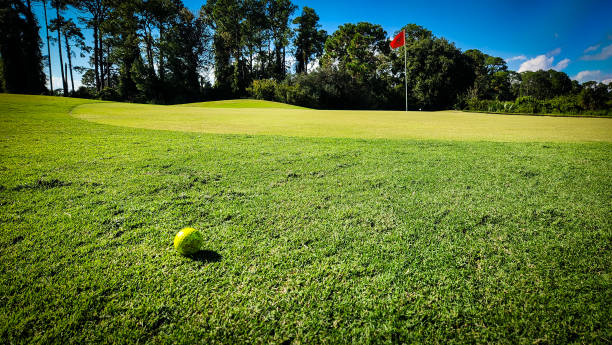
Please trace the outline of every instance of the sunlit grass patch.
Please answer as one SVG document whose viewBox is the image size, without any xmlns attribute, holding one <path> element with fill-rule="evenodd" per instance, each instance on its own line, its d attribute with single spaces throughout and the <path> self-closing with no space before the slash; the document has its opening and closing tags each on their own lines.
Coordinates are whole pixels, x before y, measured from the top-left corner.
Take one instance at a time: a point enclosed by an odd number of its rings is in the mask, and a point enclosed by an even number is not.
<svg viewBox="0 0 612 345">
<path fill-rule="evenodd" d="M 236 99 L 234 100 L 210 101 L 207 102 L 191 103 L 179 105 L 180 106 L 190 107 L 219 108 L 267 108 L 290 109 L 307 109 L 302 107 L 301 107 L 283 103 L 270 101 L 261 100 L 245 99 Z"/>
<path fill-rule="evenodd" d="M 428 139 L 517 142 L 571 142 L 612 141 L 612 118 L 582 118 L 481 114 L 452 111 L 422 112 L 382 111 L 352 111 L 267 108 L 232 108 L 168 106 L 116 103 L 83 104 L 72 111 L 72 115 L 81 119 L 106 124 L 139 128 L 225 134 L 248 134 L 315 137 L 379 139 Z"/>
</svg>

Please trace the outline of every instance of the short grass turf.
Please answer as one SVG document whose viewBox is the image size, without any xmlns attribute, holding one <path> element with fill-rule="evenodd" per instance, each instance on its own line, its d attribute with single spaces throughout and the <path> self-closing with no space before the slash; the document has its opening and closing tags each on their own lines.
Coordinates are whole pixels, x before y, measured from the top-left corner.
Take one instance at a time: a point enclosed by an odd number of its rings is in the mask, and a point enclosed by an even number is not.
<svg viewBox="0 0 612 345">
<path fill-rule="evenodd" d="M 71 109 L 87 100 L 0 95 L 0 339 L 7 344 L 162 343 L 222 343 L 303 344 L 326 343 L 609 343 L 611 338 L 612 143 L 553 143 L 327 138 L 205 134 L 117 127 L 79 120 L 69 115 Z M 173 235 L 184 226 L 194 226 L 204 233 L 204 250 L 192 258 L 181 257 L 173 249 Z"/>
<path fill-rule="evenodd" d="M 460 140 L 567 142 L 612 141 L 612 118 L 583 118 L 482 114 L 453 111 L 425 112 L 377 111 L 333 111 L 287 108 L 232 108 L 165 106 L 113 103 L 84 104 L 72 110 L 74 117 L 99 123 L 140 128 L 227 134 L 274 135 L 288 136 L 386 139 L 427 139 Z M 242 104 L 248 100 L 237 100 L 238 104 Z M 250 100 L 255 105 L 263 101 Z"/>
<path fill-rule="evenodd" d="M 305 108 L 288 104 L 277 102 L 261 100 L 245 99 L 238 99 L 234 100 L 210 101 L 206 102 L 192 103 L 178 105 L 178 106 L 189 107 L 217 108 L 266 108 L 289 109 L 307 109 Z"/>
</svg>

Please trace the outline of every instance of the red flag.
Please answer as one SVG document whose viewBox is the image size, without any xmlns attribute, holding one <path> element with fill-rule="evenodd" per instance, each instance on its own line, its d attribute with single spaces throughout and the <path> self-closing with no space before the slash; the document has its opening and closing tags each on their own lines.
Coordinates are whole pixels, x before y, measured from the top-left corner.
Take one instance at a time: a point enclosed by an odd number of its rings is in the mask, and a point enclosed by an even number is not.
<svg viewBox="0 0 612 345">
<path fill-rule="evenodd" d="M 405 45 L 405 34 L 403 29 L 391 42 L 390 44 L 391 48 L 395 49 Z"/>
</svg>

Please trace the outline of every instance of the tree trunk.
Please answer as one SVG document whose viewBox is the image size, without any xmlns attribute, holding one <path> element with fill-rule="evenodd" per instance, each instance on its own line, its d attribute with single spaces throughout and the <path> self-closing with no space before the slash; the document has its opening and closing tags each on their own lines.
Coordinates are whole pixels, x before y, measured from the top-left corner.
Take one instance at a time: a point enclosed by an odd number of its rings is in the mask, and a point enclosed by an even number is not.
<svg viewBox="0 0 612 345">
<path fill-rule="evenodd" d="M 110 60 L 110 45 L 107 45 L 106 50 L 107 48 L 106 61 L 105 59 L 106 67 L 106 71 L 105 69 L 106 77 L 106 82 L 108 87 L 112 87 L 111 73 L 110 68 L 111 65 Z"/>
<path fill-rule="evenodd" d="M 48 54 L 49 74 L 50 90 L 50 94 L 53 95 L 53 91 L 52 70 L 51 60 L 50 53 L 50 39 L 49 35 L 47 15 L 46 6 L 46 0 L 42 0 L 43 4 L 45 23 L 46 33 L 47 46 Z"/>
<path fill-rule="evenodd" d="M 281 62 L 282 64 L 281 57 L 281 50 L 279 44 L 279 40 L 276 40 L 275 45 L 275 62 L 276 66 L 275 66 L 277 77 L 277 79 L 279 79 L 281 75 Z"/>
<path fill-rule="evenodd" d="M 56 13 L 58 21 L 58 26 L 57 30 L 58 38 L 58 45 L 60 64 L 60 69 L 62 77 L 62 83 L 64 91 L 64 96 L 66 96 L 68 92 L 66 80 L 63 67 L 64 66 L 62 53 L 61 34 L 61 26 L 62 20 L 59 9 L 59 4 L 56 4 Z"/>
<path fill-rule="evenodd" d="M 99 58 L 99 47 L 98 43 L 99 29 L 99 25 L 97 15 L 93 19 L 93 29 L 94 51 L 94 66 L 95 82 L 96 90 L 99 92 L 101 89 L 101 83 L 99 66 L 100 62 L 98 56 Z"/>
<path fill-rule="evenodd" d="M 145 27 L 146 43 L 146 51 L 149 68 L 150 77 L 151 76 L 155 76 L 154 63 L 153 56 L 152 43 L 152 39 L 151 30 L 149 26 L 149 24 L 148 23 Z"/>
<path fill-rule="evenodd" d="M 68 37 L 67 35 L 64 35 L 67 53 L 69 70 L 70 71 L 71 87 L 72 92 L 74 93 L 74 88 L 73 71 L 71 61 L 71 51 L 69 42 Z M 66 76 L 67 78 L 67 73 Z"/>
<path fill-rule="evenodd" d="M 253 46 L 249 46 L 249 75 L 252 77 L 254 73 L 253 72 L 253 56 L 254 50 Z"/>
<path fill-rule="evenodd" d="M 165 79 L 164 62 L 163 51 L 162 47 L 160 47 L 159 52 L 159 68 L 158 66 L 159 71 L 158 71 L 160 79 L 163 82 Z M 164 35 L 164 30 L 163 25 L 160 25 L 159 29 L 160 39 L 160 43 L 163 39 Z"/>
<path fill-rule="evenodd" d="M 106 87 L 108 83 L 109 85 L 107 74 L 108 76 L 108 70 L 105 66 L 104 51 L 103 45 L 102 34 L 103 33 L 99 32 L 98 37 L 99 42 L 98 43 L 98 57 L 100 68 L 100 88 L 102 89 Z"/>
<path fill-rule="evenodd" d="M 66 81 L 64 85 L 64 90 L 65 88 L 66 92 L 65 96 L 67 96 L 68 92 L 67 93 L 68 87 L 67 77 L 68 75 L 68 66 L 69 65 L 65 64 L 65 71 Z"/>
</svg>

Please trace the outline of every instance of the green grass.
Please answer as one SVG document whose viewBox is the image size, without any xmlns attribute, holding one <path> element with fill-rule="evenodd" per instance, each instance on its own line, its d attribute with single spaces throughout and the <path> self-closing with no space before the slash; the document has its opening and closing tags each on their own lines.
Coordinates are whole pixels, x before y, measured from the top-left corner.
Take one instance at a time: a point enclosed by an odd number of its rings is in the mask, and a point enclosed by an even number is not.
<svg viewBox="0 0 612 345">
<path fill-rule="evenodd" d="M 612 119 L 598 118 L 578 118 L 481 114 L 452 111 L 428 112 L 372 111 L 330 111 L 303 109 L 283 109 L 265 108 L 257 109 L 207 108 L 114 103 L 95 103 L 77 107 L 71 112 L 75 117 L 99 123 L 139 128 L 227 134 L 273 135 L 311 137 L 404 139 L 482 140 L 493 141 L 523 141 L 557 142 L 612 141 Z"/>
<path fill-rule="evenodd" d="M 611 313 L 612 175 L 612 143 L 515 142 L 324 138 L 196 133 L 111 126 L 77 119 L 68 114 L 75 106 L 92 101 L 46 97 L 0 95 L 0 340 L 9 344 L 64 343 L 298 343 L 608 343 L 612 337 Z M 194 258 L 179 257 L 172 247 L 173 234 L 186 225 L 202 230 L 205 250 Z M 117 108 L 136 109 L 130 105 L 106 103 Z"/>
<path fill-rule="evenodd" d="M 307 109 L 305 108 L 288 104 L 277 102 L 261 100 L 245 99 L 238 99 L 234 100 L 230 100 L 214 101 L 194 103 L 183 104 L 177 106 L 190 107 L 217 108 L 267 108 L 290 109 Z"/>
</svg>

